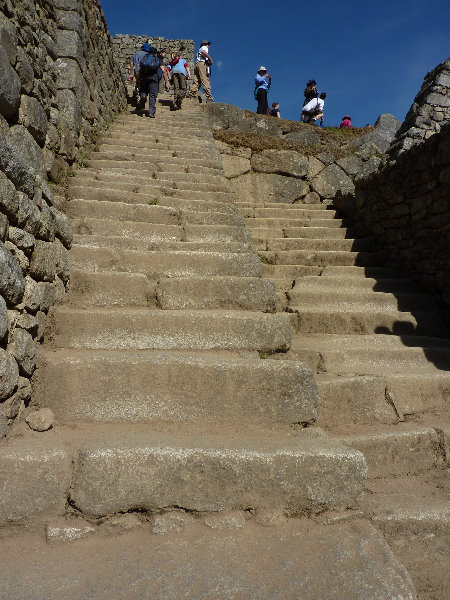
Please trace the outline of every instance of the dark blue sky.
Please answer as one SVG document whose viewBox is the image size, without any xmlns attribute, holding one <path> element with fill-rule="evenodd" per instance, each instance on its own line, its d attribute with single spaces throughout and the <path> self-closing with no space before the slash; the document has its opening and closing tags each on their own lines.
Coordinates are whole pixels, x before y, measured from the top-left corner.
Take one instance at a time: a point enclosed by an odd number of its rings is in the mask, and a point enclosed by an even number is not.
<svg viewBox="0 0 450 600">
<path fill-rule="evenodd" d="M 292 0 L 264 1 L 242 0 L 172 1 L 164 4 L 140 0 L 125 2 L 117 0 L 101 0 L 111 35 L 126 33 L 178 39 L 194 39 L 196 47 L 204 37 L 212 41 L 210 52 L 215 62 L 212 75 L 212 89 L 215 100 L 234 104 L 244 109 L 256 110 L 256 104 L 253 98 L 253 78 L 260 65 L 265 65 L 274 79 L 268 102 L 280 101 L 281 117 L 298 120 L 305 82 L 312 77 L 317 81 L 320 91 L 326 91 L 325 125 L 339 124 L 343 115 L 349 114 L 355 127 L 373 123 L 381 113 L 388 112 L 403 120 L 427 72 L 450 55 L 450 0 L 355 0 L 304 2 Z"/>
</svg>

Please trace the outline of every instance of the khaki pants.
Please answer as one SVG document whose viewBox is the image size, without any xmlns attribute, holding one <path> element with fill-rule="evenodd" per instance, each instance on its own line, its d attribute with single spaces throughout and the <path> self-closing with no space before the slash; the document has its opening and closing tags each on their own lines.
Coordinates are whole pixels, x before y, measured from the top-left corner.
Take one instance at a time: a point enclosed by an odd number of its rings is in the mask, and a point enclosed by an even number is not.
<svg viewBox="0 0 450 600">
<path fill-rule="evenodd" d="M 194 68 L 194 79 L 193 83 L 191 87 L 191 94 L 196 94 L 200 87 L 202 85 L 207 100 L 213 100 L 211 93 L 211 89 L 209 77 L 208 78 L 205 62 L 202 61 L 197 63 Z"/>
</svg>

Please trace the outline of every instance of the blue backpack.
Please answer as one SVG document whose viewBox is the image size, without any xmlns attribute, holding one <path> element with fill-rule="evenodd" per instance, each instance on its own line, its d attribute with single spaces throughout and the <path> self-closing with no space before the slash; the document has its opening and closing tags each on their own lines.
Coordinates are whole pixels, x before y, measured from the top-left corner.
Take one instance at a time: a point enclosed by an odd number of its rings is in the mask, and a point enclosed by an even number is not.
<svg viewBox="0 0 450 600">
<path fill-rule="evenodd" d="M 161 63 L 161 59 L 155 54 L 150 53 L 146 52 L 145 56 L 141 59 L 140 63 L 141 73 L 143 75 L 152 75 L 156 74 Z"/>
</svg>

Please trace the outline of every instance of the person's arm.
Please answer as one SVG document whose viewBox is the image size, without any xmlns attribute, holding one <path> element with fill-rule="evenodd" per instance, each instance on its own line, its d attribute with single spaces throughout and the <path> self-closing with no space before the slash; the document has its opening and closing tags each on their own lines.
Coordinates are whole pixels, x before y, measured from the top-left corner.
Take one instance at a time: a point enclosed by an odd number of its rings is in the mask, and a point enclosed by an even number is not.
<svg viewBox="0 0 450 600">
<path fill-rule="evenodd" d="M 137 73 L 136 76 L 136 86 L 138 86 L 140 85 L 141 71 L 141 67 L 140 65 Z"/>
<path fill-rule="evenodd" d="M 129 81 L 131 82 L 133 80 L 134 70 L 134 65 L 132 60 L 130 61 L 129 72 Z"/>
<path fill-rule="evenodd" d="M 268 79 L 268 89 L 270 88 L 272 79 L 271 75 L 267 73 L 265 77 L 269 78 Z"/>
<path fill-rule="evenodd" d="M 314 115 L 313 117 L 314 121 L 316 121 L 320 119 L 323 119 L 324 115 L 322 112 L 317 115 Z"/>
<path fill-rule="evenodd" d="M 191 79 L 190 69 L 188 63 L 184 63 L 184 66 L 186 70 L 187 75 L 187 79 Z"/>
<path fill-rule="evenodd" d="M 213 64 L 213 61 L 210 55 L 204 50 L 202 52 L 202 56 L 203 56 L 208 59 L 210 60 L 211 64 Z"/>
</svg>

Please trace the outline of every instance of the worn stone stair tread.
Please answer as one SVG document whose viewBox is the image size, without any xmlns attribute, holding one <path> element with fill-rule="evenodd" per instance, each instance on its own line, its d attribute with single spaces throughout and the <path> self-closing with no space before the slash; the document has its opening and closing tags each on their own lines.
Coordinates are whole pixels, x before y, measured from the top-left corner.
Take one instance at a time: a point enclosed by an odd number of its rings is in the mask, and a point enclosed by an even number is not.
<svg viewBox="0 0 450 600">
<path fill-rule="evenodd" d="M 312 219 L 304 218 L 288 219 L 266 218 L 260 218 L 256 217 L 254 218 L 249 218 L 245 219 L 245 226 L 251 228 L 275 228 L 273 227 L 286 228 L 311 227 L 340 228 L 344 227 L 344 222 L 340 219 L 310 218 Z"/>
<path fill-rule="evenodd" d="M 338 294 L 324 294 L 322 289 L 304 288 L 300 280 L 288 294 L 290 302 L 297 307 L 303 307 L 307 308 L 312 305 L 338 311 L 355 310 L 379 310 L 384 307 L 388 309 L 396 309 L 402 312 L 414 311 L 415 309 L 437 311 L 437 304 L 433 297 L 429 294 L 417 292 L 410 293 L 406 292 L 398 292 L 394 293 L 378 291 L 367 289 L 340 290 Z"/>
<path fill-rule="evenodd" d="M 356 431 L 352 431 L 347 425 L 347 433 L 332 434 L 338 440 L 344 444 L 361 451 L 364 455 L 368 464 L 367 479 L 374 479 L 393 476 L 423 473 L 444 466 L 445 457 L 440 436 L 434 427 L 426 426 L 406 422 L 399 423 L 394 426 L 374 426 L 357 432 L 358 426 L 355 426 Z"/>
<path fill-rule="evenodd" d="M 145 204 L 133 204 L 122 202 L 114 202 L 80 199 L 69 201 L 67 213 L 70 217 L 76 221 L 85 218 L 95 218 L 110 221 L 128 221 L 161 224 L 176 225 L 180 224 L 181 214 L 179 210 L 171 207 Z"/>
<path fill-rule="evenodd" d="M 147 424 L 119 425 L 98 423 L 92 426 L 61 428 L 57 435 L 48 434 L 40 449 L 30 461 L 31 438 L 17 438 L 0 447 L 0 462 L 9 494 L 1 499 L 1 520 L 12 515 L 31 518 L 38 513 L 58 506 L 61 515 L 69 492 L 72 504 L 85 514 L 99 517 L 132 510 L 166 510 L 175 506 L 188 510 L 213 512 L 241 508 L 278 508 L 294 515 L 342 509 L 356 505 L 362 493 L 366 471 L 366 461 L 359 451 L 346 447 L 318 431 L 298 430 L 280 437 L 279 433 L 260 428 L 230 429 L 225 432 L 205 433 L 203 426 L 198 432 L 192 423 L 182 428 L 178 423 L 176 431 L 160 427 L 152 432 Z M 18 505 L 17 500 L 23 487 L 28 485 L 29 493 Z"/>
<path fill-rule="evenodd" d="M 350 251 L 355 252 L 370 251 L 372 244 L 370 240 L 362 239 L 304 238 L 273 237 L 266 240 L 267 250 L 272 251 L 312 250 L 329 251 Z"/>
<path fill-rule="evenodd" d="M 418 291 L 417 284 L 410 279 L 402 278 L 390 278 L 350 277 L 344 274 L 328 275 L 324 272 L 321 277 L 309 276 L 303 277 L 297 284 L 298 289 L 305 290 L 311 289 L 320 290 L 323 294 L 348 292 L 354 290 L 367 289 L 376 292 L 383 292 L 392 293 L 401 292 L 414 293 Z"/>
<path fill-rule="evenodd" d="M 279 227 L 265 228 L 266 227 L 254 228 L 250 228 L 253 238 L 257 240 L 265 240 L 275 238 L 282 238 L 289 239 L 294 238 L 298 240 L 301 239 L 327 239 L 336 240 L 351 239 L 351 236 L 349 236 L 346 229 L 342 228 L 319 226 L 309 227 L 283 227 Z"/>
<path fill-rule="evenodd" d="M 389 267 L 379 266 L 369 266 L 347 265 L 342 266 L 338 265 L 328 265 L 323 268 L 322 275 L 323 277 L 332 276 L 344 276 L 350 278 L 366 278 L 366 277 L 378 279 L 395 279 L 401 277 L 401 273 L 397 270 Z"/>
<path fill-rule="evenodd" d="M 84 420 L 109 422 L 114 421 L 149 421 L 154 420 L 192 422 L 200 419 L 221 422 L 226 421 L 273 423 L 309 423 L 317 418 L 319 399 L 312 372 L 306 365 L 297 362 L 232 356 L 214 352 L 175 352 L 118 350 L 100 351 L 59 349 L 53 352 L 47 351 L 41 352 L 38 371 L 35 376 L 35 393 L 33 400 L 37 405 L 44 404 L 54 410 L 56 417 L 66 421 Z"/>
<path fill-rule="evenodd" d="M 284 205 L 281 205 L 276 208 L 261 208 L 249 209 L 237 207 L 239 214 L 247 216 L 247 218 L 274 218 L 278 220 L 284 218 L 288 220 L 295 219 L 311 219 L 332 220 L 336 219 L 334 211 L 329 211 L 317 210 L 312 207 L 308 208 L 300 208 L 296 207 L 284 208 Z"/>
<path fill-rule="evenodd" d="M 208 166 L 198 159 L 193 161 L 186 159 L 178 159 L 173 156 L 171 162 L 163 160 L 159 161 L 157 157 L 152 157 L 152 161 L 145 163 L 141 161 L 136 164 L 132 161 L 128 160 L 98 159 L 96 153 L 86 160 L 86 168 L 92 169 L 96 171 L 113 169 L 126 174 L 146 174 L 151 176 L 153 172 L 169 173 L 173 174 L 178 173 L 186 173 L 187 168 L 192 174 L 200 174 L 210 176 L 223 176 L 223 170 L 218 166 Z"/>
<path fill-rule="evenodd" d="M 193 275 L 221 275 L 259 277 L 262 271 L 261 262 L 254 253 L 240 252 L 242 253 L 224 252 L 188 251 L 174 250 L 169 252 L 143 251 L 87 246 L 81 246 L 73 245 L 69 257 L 69 264 L 73 267 L 86 269 L 96 272 L 106 271 L 144 273 L 151 279 L 157 279 L 161 277 L 185 277 Z"/>
<path fill-rule="evenodd" d="M 400 335 L 409 335 L 414 334 L 427 335 L 439 337 L 442 333 L 446 334 L 446 327 L 444 323 L 439 317 L 434 315 L 431 318 L 427 311 L 423 312 L 414 311 L 414 315 L 409 312 L 404 312 L 392 310 L 374 311 L 370 309 L 364 310 L 338 310 L 334 308 L 330 310 L 317 308 L 289 306 L 289 312 L 296 313 L 295 326 L 297 331 L 303 333 L 326 333 L 347 334 L 352 333 L 358 335 L 372 333 L 380 333 Z"/>
<path fill-rule="evenodd" d="M 181 181 L 177 178 L 151 178 L 145 179 L 141 182 L 136 181 L 132 183 L 120 176 L 115 178 L 109 177 L 98 176 L 93 173 L 84 172 L 76 176 L 71 184 L 71 188 L 78 189 L 86 187 L 97 190 L 102 190 L 113 189 L 116 191 L 124 191 L 130 193 L 151 193 L 155 190 L 161 189 L 183 193 L 185 192 L 200 193 L 213 193 L 229 195 L 229 190 L 222 182 L 196 181 Z"/>
<path fill-rule="evenodd" d="M 307 275 L 312 276 L 320 276 L 324 268 L 322 267 L 311 265 L 283 265 L 262 263 L 262 271 L 263 277 L 276 278 L 291 279 L 292 283 L 297 277 L 302 277 Z"/>
<path fill-rule="evenodd" d="M 182 200 L 189 201 L 194 192 L 202 200 L 208 199 L 219 201 L 227 201 L 229 197 L 229 192 L 208 190 L 194 190 L 174 189 L 170 187 L 160 186 L 145 186 L 146 190 L 134 192 L 128 188 L 123 190 L 117 189 L 109 184 L 107 185 L 98 187 L 90 186 L 71 186 L 70 191 L 74 198 L 93 199 L 100 201 L 105 200 L 114 201 L 114 199 L 131 203 L 146 204 L 156 201 L 160 205 L 159 197 L 173 199 L 173 201 Z"/>
<path fill-rule="evenodd" d="M 120 307 L 75 309 L 67 306 L 58 306 L 53 311 L 49 321 L 54 346 L 78 348 L 131 349 L 151 348 L 155 349 L 188 348 L 209 349 L 219 348 L 259 350 L 267 352 L 288 350 L 291 337 L 290 323 L 288 315 L 232 310 L 175 310 L 167 311 L 138 308 L 125 309 Z"/>
<path fill-rule="evenodd" d="M 133 186 L 146 184 L 149 180 L 152 182 L 158 182 L 165 185 L 176 183 L 182 185 L 189 185 L 194 183 L 214 185 L 225 189 L 227 180 L 221 175 L 208 174 L 207 178 L 202 174 L 192 173 L 188 170 L 177 171 L 173 169 L 168 169 L 165 171 L 160 168 L 146 171 L 142 169 L 136 172 L 130 172 L 126 170 L 109 167 L 105 167 L 101 169 L 94 169 L 86 168 L 76 171 L 71 181 L 72 184 L 88 182 L 93 180 L 103 182 L 114 182 L 127 183 Z"/>
<path fill-rule="evenodd" d="M 383 259 L 385 255 L 381 252 L 361 252 L 357 253 L 348 251 L 305 250 L 290 250 L 286 251 L 280 250 L 278 251 L 258 251 L 258 255 L 264 260 L 273 264 L 283 264 L 287 265 L 295 264 L 323 266 L 335 265 L 352 266 L 356 264 L 367 266 L 378 265 Z"/>
<path fill-rule="evenodd" d="M 190 598 L 208 598 L 215 600 L 229 596 L 249 599 L 298 600 L 298 591 L 302 589 L 302 600 L 315 600 L 329 597 L 330 590 L 339 600 L 385 600 L 396 597 L 402 600 L 414 600 L 416 595 L 409 575 L 379 534 L 367 521 L 361 520 L 348 523 L 320 524 L 309 520 L 292 519 L 275 527 L 255 526 L 251 523 L 237 530 L 211 528 L 173 513 L 172 521 L 188 524 L 184 530 L 171 532 L 169 518 L 166 535 L 150 535 L 144 527 L 111 540 L 99 535 L 69 544 L 50 544 L 30 536 L 4 541 L 3 586 L 6 597 L 22 600 L 72 600 L 81 596 L 79 591 L 90 590 L 93 599 L 106 600 L 106 589 L 110 600 L 141 600 L 146 597 L 155 600 Z M 26 573 L 26 577 L 17 578 L 17 572 Z"/>
</svg>

